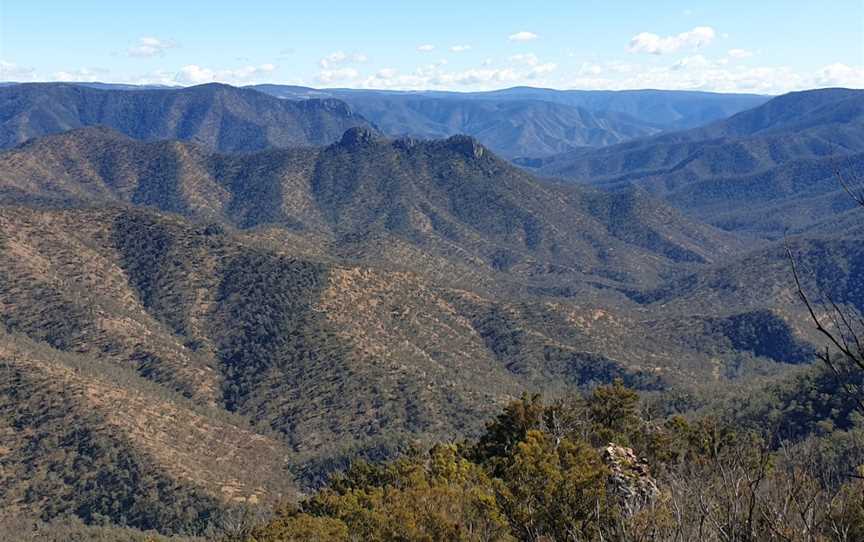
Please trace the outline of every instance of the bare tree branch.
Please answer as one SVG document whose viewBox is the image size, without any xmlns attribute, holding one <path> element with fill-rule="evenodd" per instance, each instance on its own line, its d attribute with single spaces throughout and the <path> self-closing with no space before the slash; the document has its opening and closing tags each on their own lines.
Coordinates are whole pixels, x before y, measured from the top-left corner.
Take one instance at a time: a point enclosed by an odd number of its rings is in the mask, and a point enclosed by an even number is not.
<svg viewBox="0 0 864 542">
<path fill-rule="evenodd" d="M 851 310 L 847 312 L 833 297 L 830 293 L 819 288 L 820 301 L 813 301 L 804 288 L 798 263 L 787 238 L 784 242 L 787 257 L 790 263 L 795 286 L 798 296 L 806 308 L 817 331 L 829 341 L 824 353 L 816 354 L 834 374 L 843 390 L 853 398 L 859 411 L 864 412 L 864 392 L 861 385 L 855 383 L 864 373 L 864 317 Z M 838 168 L 834 173 L 843 189 L 860 207 L 864 208 L 864 188 L 859 188 L 845 178 Z M 836 357 L 832 357 L 832 348 L 840 354 Z M 817 312 L 823 313 L 821 317 Z"/>
</svg>

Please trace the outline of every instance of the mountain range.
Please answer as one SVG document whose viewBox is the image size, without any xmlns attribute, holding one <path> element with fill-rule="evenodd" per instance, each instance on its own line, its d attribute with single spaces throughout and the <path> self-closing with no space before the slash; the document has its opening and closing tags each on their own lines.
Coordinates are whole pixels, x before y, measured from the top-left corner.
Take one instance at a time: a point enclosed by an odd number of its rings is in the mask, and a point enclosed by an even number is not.
<svg viewBox="0 0 864 542">
<path fill-rule="evenodd" d="M 0 155 L 0 200 L 9 203 L 71 204 L 124 203 L 149 206 L 201 220 L 216 220 L 242 229 L 276 227 L 281 235 L 304 237 L 336 255 L 400 265 L 421 250 L 433 270 L 447 261 L 457 262 L 471 276 L 479 269 L 520 274 L 538 286 L 551 281 L 558 285 L 584 283 L 587 277 L 613 284 L 641 284 L 669 274 L 678 266 L 705 262 L 742 247 L 732 236 L 690 221 L 641 193 L 607 194 L 574 186 L 542 184 L 518 168 L 495 156 L 473 139 L 461 135 L 438 141 L 380 139 L 373 130 L 358 128 L 347 130 L 339 142 L 323 148 L 273 150 L 241 155 L 214 154 L 197 145 L 174 142 L 139 142 L 103 128 L 87 128 L 39 139 Z"/>
<path fill-rule="evenodd" d="M 461 134 L 473 136 L 496 153 L 508 158 L 547 156 L 586 146 L 592 147 L 608 145 L 667 131 L 695 127 L 768 101 L 765 96 L 661 91 L 564 91 L 523 87 L 487 92 L 412 92 L 342 89 L 323 89 L 278 85 L 258 85 L 251 88 L 282 98 L 293 100 L 332 98 L 344 101 L 391 137 L 407 136 L 440 138 Z"/>
<path fill-rule="evenodd" d="M 259 92 L 218 84 L 210 84 L 187 88 L 151 89 L 104 89 L 86 85 L 66 84 L 29 83 L 0 87 L 0 148 L 8 148 L 32 138 L 87 126 L 107 126 L 139 140 L 174 139 L 193 141 L 221 151 L 238 152 L 295 146 L 311 146 L 331 143 L 351 126 L 368 126 L 368 122 L 353 112 L 344 102 L 330 99 L 298 101 L 278 100 Z"/>
<path fill-rule="evenodd" d="M 563 90 L 528 87 L 519 87 L 483 92 L 399 91 L 349 89 L 317 89 L 306 87 L 279 85 L 258 85 L 251 87 L 282 98 L 291 99 L 310 99 L 327 97 L 341 99 L 357 107 L 362 107 L 366 100 L 396 103 L 424 98 L 450 101 L 457 103 L 468 101 L 497 102 L 520 101 L 539 101 L 580 108 L 594 112 L 603 112 L 607 111 L 621 113 L 645 123 L 673 130 L 693 128 L 726 118 L 736 113 L 761 105 L 769 100 L 769 96 L 749 94 L 733 94 L 686 91 L 640 90 L 607 91 Z"/>
<path fill-rule="evenodd" d="M 350 126 L 373 124 L 389 137 L 443 138 L 461 134 L 471 135 L 495 152 L 508 158 L 549 156 L 584 147 L 603 146 L 709 122 L 764 102 L 764 96 L 654 91 L 590 92 L 520 88 L 484 93 L 411 92 L 364 91 L 345 89 L 320 89 L 275 85 L 261 85 L 242 89 L 214 84 L 183 88 L 103 84 L 99 83 L 55 84 L 10 84 L 0 87 L 0 148 L 13 146 L 27 139 L 79 127 L 98 125 L 108 126 L 138 140 L 175 139 L 199 142 L 222 152 L 246 151 L 332 143 Z M 271 95 L 283 99 L 280 103 L 267 97 Z"/>
<path fill-rule="evenodd" d="M 632 141 L 511 163 L 477 138 L 425 123 L 429 138 L 386 135 L 399 125 L 381 123 L 349 100 L 298 87 L 284 98 L 218 85 L 178 89 L 130 90 L 69 85 L 11 85 L 0 102 L 6 146 L 0 156 L 0 508 L 10 515 L 49 519 L 67 516 L 172 533 L 195 532 L 237 507 L 293 500 L 357 457 L 386 459 L 410 444 L 477 436 L 488 419 L 521 393 L 574 394 L 617 379 L 647 395 L 685 404 L 776 381 L 810 363 L 822 341 L 797 298 L 788 255 L 799 263 L 804 286 L 856 311 L 864 312 L 864 211 L 844 202 L 832 175 L 858 170 L 862 137 L 859 91 L 828 89 L 773 98 L 664 93 L 575 93 L 527 89 L 464 96 L 354 91 L 385 109 L 391 94 L 419 124 L 453 109 L 486 117 L 492 133 L 525 110 L 602 124 L 612 118 L 639 126 L 665 119 Z M 787 216 L 796 218 L 784 241 L 773 240 Z M 715 122 L 729 108 L 744 107 L 752 100 L 755 108 Z M 689 129 L 668 133 L 679 122 Z"/>
<path fill-rule="evenodd" d="M 783 95 L 765 104 L 704 127 L 591 150 L 574 151 L 547 158 L 519 162 L 541 175 L 566 178 L 610 190 L 636 186 L 668 202 L 697 219 L 731 230 L 776 238 L 787 230 L 800 231 L 855 205 L 845 193 L 837 177 L 838 173 L 855 183 L 864 150 L 864 90 L 823 89 Z"/>
</svg>

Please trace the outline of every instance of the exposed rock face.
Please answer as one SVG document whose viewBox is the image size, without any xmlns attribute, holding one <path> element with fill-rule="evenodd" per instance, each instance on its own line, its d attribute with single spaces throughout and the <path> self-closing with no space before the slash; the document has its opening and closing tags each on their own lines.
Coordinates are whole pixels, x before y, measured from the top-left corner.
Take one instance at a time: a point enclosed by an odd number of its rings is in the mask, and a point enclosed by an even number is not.
<svg viewBox="0 0 864 542">
<path fill-rule="evenodd" d="M 448 146 L 462 153 L 467 157 L 476 159 L 483 156 L 485 149 L 472 137 L 464 135 L 455 135 L 457 136 L 452 136 L 446 140 Z"/>
<path fill-rule="evenodd" d="M 393 144 L 395 148 L 403 150 L 409 150 L 415 147 L 420 143 L 419 139 L 411 137 L 403 137 L 396 140 Z"/>
<path fill-rule="evenodd" d="M 348 129 L 343 135 L 338 145 L 345 148 L 353 149 L 372 144 L 379 140 L 379 135 L 372 129 L 358 126 Z"/>
<path fill-rule="evenodd" d="M 638 458 L 632 449 L 611 443 L 602 449 L 602 459 L 611 472 L 606 486 L 609 494 L 618 499 L 628 517 L 636 514 L 645 506 L 658 497 L 660 492 L 655 480 L 651 475 L 648 463 L 644 459 Z"/>
</svg>

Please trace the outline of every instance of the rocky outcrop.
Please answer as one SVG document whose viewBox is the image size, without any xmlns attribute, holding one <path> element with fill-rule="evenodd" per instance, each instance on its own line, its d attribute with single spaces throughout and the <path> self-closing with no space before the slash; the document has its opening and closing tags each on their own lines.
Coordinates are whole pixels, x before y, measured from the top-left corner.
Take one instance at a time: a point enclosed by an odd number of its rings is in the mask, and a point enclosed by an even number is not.
<svg viewBox="0 0 864 542">
<path fill-rule="evenodd" d="M 379 134 L 367 127 L 358 126 L 346 130 L 338 144 L 341 148 L 354 149 L 373 144 L 380 140 Z"/>
<path fill-rule="evenodd" d="M 647 461 L 636 456 L 633 449 L 611 443 L 602 449 L 601 454 L 603 460 L 610 472 L 607 482 L 607 490 L 609 495 L 618 500 L 626 515 L 631 516 L 639 512 L 642 508 L 655 500 L 661 494 L 656 481 L 651 475 Z"/>
<path fill-rule="evenodd" d="M 481 158 L 485 152 L 485 148 L 472 137 L 464 135 L 450 136 L 446 141 L 446 144 L 451 148 L 461 153 L 470 158 Z"/>
</svg>

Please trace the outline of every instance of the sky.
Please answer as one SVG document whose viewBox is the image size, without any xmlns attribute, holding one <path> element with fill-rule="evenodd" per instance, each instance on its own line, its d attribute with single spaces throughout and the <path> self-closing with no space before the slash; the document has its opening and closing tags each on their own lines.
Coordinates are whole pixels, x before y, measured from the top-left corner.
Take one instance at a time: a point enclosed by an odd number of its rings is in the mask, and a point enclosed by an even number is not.
<svg viewBox="0 0 864 542">
<path fill-rule="evenodd" d="M 777 94 L 795 90 L 833 86 L 864 88 L 864 0 L 634 1 L 555 0 L 511 1 L 450 0 L 354 1 L 204 1 L 0 0 L 0 81 L 98 81 L 118 83 L 180 85 L 222 82 L 237 85 L 271 83 L 326 87 L 474 91 L 525 85 L 565 89 L 626 89 L 653 88 Z"/>
</svg>

